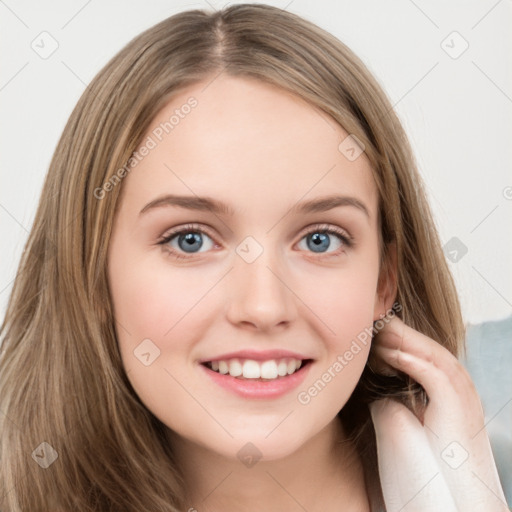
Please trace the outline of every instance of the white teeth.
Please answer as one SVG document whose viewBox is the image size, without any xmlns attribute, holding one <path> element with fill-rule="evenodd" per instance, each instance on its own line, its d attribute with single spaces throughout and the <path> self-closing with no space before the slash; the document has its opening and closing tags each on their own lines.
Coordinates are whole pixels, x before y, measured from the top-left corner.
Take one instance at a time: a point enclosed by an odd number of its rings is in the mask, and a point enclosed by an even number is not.
<svg viewBox="0 0 512 512">
<path fill-rule="evenodd" d="M 242 373 L 244 378 L 256 379 L 261 377 L 261 371 L 260 366 L 256 361 L 252 360 L 246 360 L 243 365 L 243 371 Z"/>
<path fill-rule="evenodd" d="M 273 360 L 269 360 L 271 361 L 265 361 L 261 366 L 261 377 L 267 379 L 276 379 L 278 375 L 277 370 L 277 365 L 275 361 Z"/>
<path fill-rule="evenodd" d="M 277 366 L 277 372 L 279 376 L 283 376 L 287 375 L 287 363 L 285 360 L 281 360 Z"/>
<path fill-rule="evenodd" d="M 242 370 L 242 365 L 238 359 L 234 359 L 230 361 L 229 362 L 229 374 L 234 377 L 236 377 L 242 375 L 243 369 Z"/>
<path fill-rule="evenodd" d="M 248 379 L 265 379 L 270 380 L 292 374 L 302 366 L 302 361 L 298 359 L 293 359 L 287 358 L 276 360 L 269 360 L 261 362 L 249 359 L 242 360 L 236 358 L 228 360 L 211 361 L 211 369 L 222 374 L 229 374 L 230 376 Z"/>
</svg>

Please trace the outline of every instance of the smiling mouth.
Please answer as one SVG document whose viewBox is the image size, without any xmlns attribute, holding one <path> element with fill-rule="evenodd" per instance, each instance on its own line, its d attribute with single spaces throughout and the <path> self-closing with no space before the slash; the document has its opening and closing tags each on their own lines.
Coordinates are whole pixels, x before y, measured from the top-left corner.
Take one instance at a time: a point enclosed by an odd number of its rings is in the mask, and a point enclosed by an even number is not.
<svg viewBox="0 0 512 512">
<path fill-rule="evenodd" d="M 210 370 L 223 375 L 234 377 L 241 380 L 266 381 L 279 380 L 294 374 L 302 368 L 311 363 L 312 359 L 299 360 L 301 359 L 288 358 L 272 359 L 264 361 L 259 361 L 248 359 L 233 358 L 228 360 L 207 361 L 201 364 Z"/>
</svg>

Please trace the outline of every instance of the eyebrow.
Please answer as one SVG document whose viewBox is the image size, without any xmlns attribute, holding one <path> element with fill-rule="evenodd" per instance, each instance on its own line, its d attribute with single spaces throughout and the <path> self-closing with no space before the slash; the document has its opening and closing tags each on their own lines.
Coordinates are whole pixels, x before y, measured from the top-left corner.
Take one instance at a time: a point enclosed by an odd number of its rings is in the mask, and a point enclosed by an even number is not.
<svg viewBox="0 0 512 512">
<path fill-rule="evenodd" d="M 186 196 L 168 194 L 163 196 L 159 197 L 145 205 L 140 212 L 139 215 L 153 209 L 168 206 L 175 206 L 187 209 L 201 211 L 209 211 L 216 214 L 234 216 L 235 212 L 231 207 L 224 203 L 210 197 Z M 363 202 L 355 197 L 333 195 L 319 198 L 298 203 L 289 209 L 289 213 L 314 213 L 327 211 L 337 207 L 348 206 L 354 207 L 370 218 L 369 210 Z"/>
</svg>

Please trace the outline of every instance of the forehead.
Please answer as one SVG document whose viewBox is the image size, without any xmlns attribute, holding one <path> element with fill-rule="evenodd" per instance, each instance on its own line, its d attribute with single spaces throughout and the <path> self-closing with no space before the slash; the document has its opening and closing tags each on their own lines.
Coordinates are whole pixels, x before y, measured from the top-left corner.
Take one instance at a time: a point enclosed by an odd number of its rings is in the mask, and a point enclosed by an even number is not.
<svg viewBox="0 0 512 512">
<path fill-rule="evenodd" d="M 152 148 L 129 175 L 124 185 L 129 195 L 151 200 L 156 194 L 171 193 L 214 197 L 232 206 L 235 213 L 249 210 L 251 205 L 276 209 L 319 196 L 338 194 L 348 195 L 364 200 L 372 218 L 376 214 L 377 194 L 370 164 L 363 152 L 356 160 L 349 160 L 338 148 L 349 134 L 329 116 L 300 98 L 277 87 L 254 79 L 220 75 L 212 81 L 206 80 L 182 90 L 156 115 L 143 139 L 143 144 L 151 139 Z"/>
</svg>

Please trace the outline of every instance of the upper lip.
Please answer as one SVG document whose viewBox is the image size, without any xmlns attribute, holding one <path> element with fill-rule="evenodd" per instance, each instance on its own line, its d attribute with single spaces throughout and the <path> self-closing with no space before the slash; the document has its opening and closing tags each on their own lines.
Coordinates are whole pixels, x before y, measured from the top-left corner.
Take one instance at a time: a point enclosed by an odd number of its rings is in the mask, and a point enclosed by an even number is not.
<svg viewBox="0 0 512 512">
<path fill-rule="evenodd" d="M 262 361 L 276 359 L 291 358 L 301 360 L 312 359 L 311 357 L 291 351 L 278 349 L 264 351 L 247 349 L 239 351 L 227 353 L 221 355 L 199 360 L 199 363 L 204 363 L 214 361 L 227 360 L 236 358 L 241 359 L 249 359 L 258 361 Z"/>
</svg>

